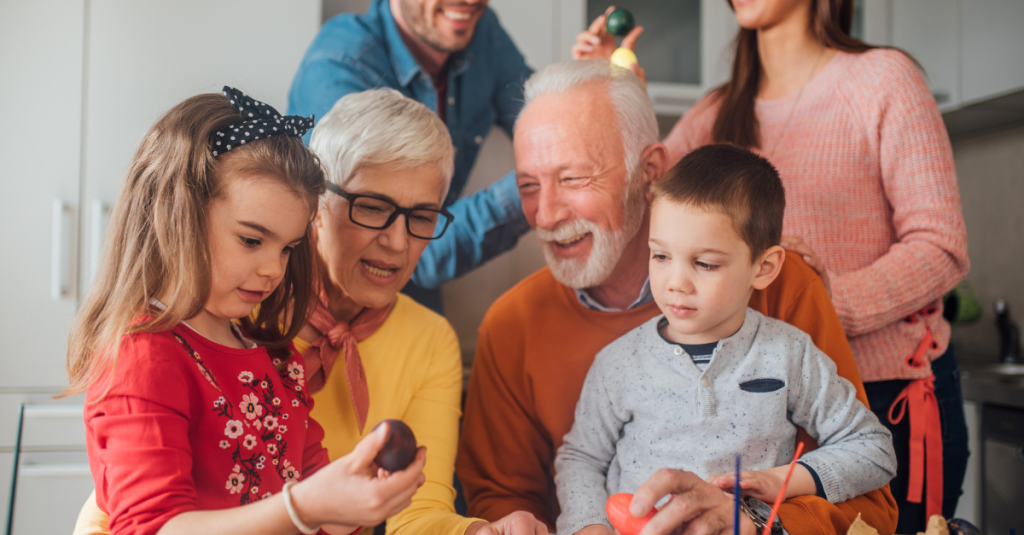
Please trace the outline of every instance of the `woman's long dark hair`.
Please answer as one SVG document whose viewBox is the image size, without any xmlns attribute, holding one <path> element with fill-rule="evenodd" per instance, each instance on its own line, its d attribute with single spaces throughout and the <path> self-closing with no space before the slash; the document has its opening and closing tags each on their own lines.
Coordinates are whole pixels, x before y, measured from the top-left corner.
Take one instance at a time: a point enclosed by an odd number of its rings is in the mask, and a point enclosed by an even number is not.
<svg viewBox="0 0 1024 535">
<path fill-rule="evenodd" d="M 756 30 L 741 28 L 735 40 L 736 49 L 730 81 L 714 90 L 713 94 L 716 99 L 721 99 L 721 104 L 712 132 L 714 143 L 729 143 L 746 148 L 760 148 L 760 128 L 755 112 L 755 104 L 761 81 L 761 69 Z M 811 24 L 813 33 L 825 46 L 845 52 L 861 53 L 876 48 L 850 36 L 853 19 L 854 0 L 811 0 Z M 731 0 L 726 0 L 732 7 Z"/>
</svg>

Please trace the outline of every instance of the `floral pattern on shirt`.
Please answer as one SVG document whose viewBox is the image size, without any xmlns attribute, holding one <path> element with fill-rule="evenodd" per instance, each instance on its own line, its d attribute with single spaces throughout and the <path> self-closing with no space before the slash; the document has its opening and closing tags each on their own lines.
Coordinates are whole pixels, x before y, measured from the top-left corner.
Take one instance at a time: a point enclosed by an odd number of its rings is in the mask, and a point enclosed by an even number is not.
<svg viewBox="0 0 1024 535">
<path fill-rule="evenodd" d="M 283 482 L 301 480 L 301 471 L 286 458 L 289 445 L 285 438 L 289 427 L 282 423 L 290 417 L 285 408 L 308 407 L 302 362 L 290 359 L 285 366 L 277 357 L 273 360 L 282 386 L 290 390 L 290 395 L 278 392 L 270 374 L 259 377 L 251 370 L 242 370 L 237 376 L 238 383 L 245 392 L 235 401 L 227 399 L 221 386 L 207 367 L 199 353 L 188 344 L 183 337 L 175 333 L 175 337 L 195 361 L 201 373 L 221 395 L 213 402 L 212 411 L 224 420 L 223 436 L 213 438 L 221 450 L 229 454 L 235 466 L 226 476 L 224 490 L 233 495 L 237 495 L 240 506 L 271 496 L 271 492 L 259 493 L 259 489 L 268 470 Z M 288 404 L 282 398 L 293 397 Z"/>
</svg>

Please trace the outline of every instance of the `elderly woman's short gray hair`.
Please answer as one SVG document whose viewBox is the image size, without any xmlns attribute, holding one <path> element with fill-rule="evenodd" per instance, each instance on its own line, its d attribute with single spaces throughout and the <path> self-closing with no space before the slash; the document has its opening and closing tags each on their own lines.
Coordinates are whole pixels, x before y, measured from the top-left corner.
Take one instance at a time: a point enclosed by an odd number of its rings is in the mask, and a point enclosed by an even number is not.
<svg viewBox="0 0 1024 535">
<path fill-rule="evenodd" d="M 361 168 L 386 164 L 405 169 L 435 163 L 449 184 L 454 171 L 454 149 L 446 126 L 436 114 L 421 103 L 404 96 L 396 90 L 384 88 L 348 94 L 337 101 L 331 110 L 319 120 L 312 133 L 309 146 L 322 161 L 328 180 L 341 187 L 345 186 Z"/>
</svg>

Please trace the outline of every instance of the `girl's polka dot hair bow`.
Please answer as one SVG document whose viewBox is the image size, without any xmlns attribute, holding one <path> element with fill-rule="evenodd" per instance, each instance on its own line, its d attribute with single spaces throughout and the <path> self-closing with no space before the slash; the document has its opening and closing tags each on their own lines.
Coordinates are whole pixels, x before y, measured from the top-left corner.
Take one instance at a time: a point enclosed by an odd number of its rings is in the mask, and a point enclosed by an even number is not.
<svg viewBox="0 0 1024 535">
<path fill-rule="evenodd" d="M 239 90 L 228 86 L 223 86 L 223 93 L 235 110 L 243 116 L 244 122 L 231 125 L 215 132 L 211 136 L 211 151 L 215 157 L 237 147 L 256 140 L 277 135 L 292 135 L 301 137 L 314 126 L 314 117 L 303 118 L 299 116 L 282 116 L 272 107 L 248 96 Z"/>
</svg>

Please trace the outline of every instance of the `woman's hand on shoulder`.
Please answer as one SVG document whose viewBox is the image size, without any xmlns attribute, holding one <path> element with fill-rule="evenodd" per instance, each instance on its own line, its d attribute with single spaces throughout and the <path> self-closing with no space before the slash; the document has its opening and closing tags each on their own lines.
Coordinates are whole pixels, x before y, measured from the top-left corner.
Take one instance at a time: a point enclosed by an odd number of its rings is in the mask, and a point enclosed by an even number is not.
<svg viewBox="0 0 1024 535">
<path fill-rule="evenodd" d="M 465 535 L 548 535 L 548 530 L 546 525 L 535 518 L 531 513 L 523 511 L 516 511 L 492 523 L 476 522 L 470 525 L 465 532 Z"/>
<path fill-rule="evenodd" d="M 782 236 L 780 245 L 785 249 L 801 255 L 805 262 L 817 272 L 825 286 L 829 299 L 833 295 L 827 270 L 819 257 L 818 257 L 810 246 L 806 244 L 802 238 L 795 236 Z"/>
<path fill-rule="evenodd" d="M 293 488 L 295 507 L 301 518 L 310 525 L 330 524 L 348 526 L 374 526 L 407 507 L 416 491 L 426 480 L 422 472 L 425 464 L 426 449 L 421 447 L 412 463 L 404 470 L 390 473 L 376 466 L 374 459 L 387 440 L 387 426 L 382 426 L 362 440 L 351 453 L 336 460 Z"/>
</svg>

